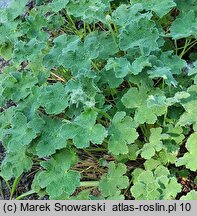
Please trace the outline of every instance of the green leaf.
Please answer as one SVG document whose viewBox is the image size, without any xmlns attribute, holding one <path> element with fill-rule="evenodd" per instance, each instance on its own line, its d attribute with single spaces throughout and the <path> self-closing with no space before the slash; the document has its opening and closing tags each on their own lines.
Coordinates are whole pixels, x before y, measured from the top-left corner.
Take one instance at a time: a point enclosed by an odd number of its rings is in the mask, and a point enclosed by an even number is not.
<svg viewBox="0 0 197 216">
<path fill-rule="evenodd" d="M 134 21 L 130 23 L 123 28 L 121 30 L 119 37 L 119 45 L 121 50 L 126 51 L 133 48 L 138 47 L 142 50 L 148 54 L 152 51 L 153 51 L 158 49 L 158 45 L 157 41 L 159 38 L 159 33 L 156 27 L 154 22 L 146 18 L 142 18 L 138 21 Z"/>
<path fill-rule="evenodd" d="M 50 5 L 48 5 L 50 9 L 56 13 L 60 11 L 61 10 L 66 7 L 66 6 L 69 2 L 69 0 L 58 0 L 54 1 L 50 3 L 48 4 Z"/>
<path fill-rule="evenodd" d="M 63 34 L 57 37 L 53 40 L 54 44 L 50 51 L 44 58 L 44 65 L 48 68 L 56 67 L 62 64 L 67 60 L 62 58 L 64 57 L 63 56 L 73 53 L 75 53 L 78 47 L 80 42 L 80 38 L 78 36 L 74 35 L 71 35 Z"/>
<path fill-rule="evenodd" d="M 2 95 L 8 99 L 8 100 L 10 99 L 16 102 L 27 97 L 31 92 L 31 88 L 37 83 L 37 78 L 33 76 L 29 73 L 23 72 L 22 73 L 18 72 L 14 72 L 8 75 L 5 74 L 3 79 L 0 82 L 1 87 L 2 85 L 3 92 L 2 90 Z"/>
<path fill-rule="evenodd" d="M 162 52 L 160 58 L 160 59 L 163 63 L 165 67 L 167 67 L 171 69 L 172 74 L 180 74 L 182 73 L 182 69 L 187 66 L 187 65 L 186 61 L 182 59 L 178 56 L 176 55 L 172 55 L 174 54 L 170 51 L 166 52 Z M 176 61 L 176 65 L 175 63 Z"/>
<path fill-rule="evenodd" d="M 165 15 L 169 12 L 170 12 L 171 9 L 176 6 L 175 2 L 172 0 L 163 0 L 159 1 L 155 0 L 131 0 L 131 3 L 142 3 L 143 6 L 145 10 L 150 10 L 155 12 L 159 17 L 163 17 Z"/>
<path fill-rule="evenodd" d="M 151 128 L 150 130 L 151 134 L 149 139 L 149 143 L 146 143 L 140 151 L 141 152 L 141 156 L 146 159 L 149 159 L 154 156 L 156 152 L 158 152 L 163 149 L 165 148 L 161 140 L 162 138 L 161 134 L 162 132 L 162 128 Z"/>
<path fill-rule="evenodd" d="M 197 200 L 197 191 L 193 190 L 192 190 L 188 193 L 187 194 L 187 195 L 181 197 L 180 200 Z"/>
<path fill-rule="evenodd" d="M 188 87 L 187 93 L 191 94 L 190 95 L 190 97 L 187 97 L 185 100 L 181 101 L 181 105 L 184 107 L 185 111 L 181 116 L 177 124 L 182 126 L 189 125 L 193 124 L 193 127 L 196 132 L 197 130 L 197 110 L 195 108 L 197 105 L 197 95 L 196 97 L 197 90 L 197 86 L 195 85 Z"/>
<path fill-rule="evenodd" d="M 72 15 L 75 17 L 79 17 L 87 22 L 91 23 L 92 22 L 104 21 L 105 19 L 105 13 L 108 9 L 109 11 L 109 2 L 111 1 L 105 0 L 77 0 L 73 1 L 73 0 L 69 2 L 66 7 L 68 14 Z"/>
<path fill-rule="evenodd" d="M 163 115 L 166 111 L 166 107 L 164 106 L 156 105 L 158 106 L 149 107 L 148 104 L 147 98 L 148 96 L 147 91 L 148 91 L 147 87 L 143 87 L 143 86 L 138 89 L 134 87 L 130 88 L 123 96 L 121 100 L 125 107 L 128 108 L 136 108 L 134 119 L 137 123 L 142 124 L 146 122 L 150 124 L 154 124 L 156 122 L 157 118 L 157 116 L 159 116 Z"/>
<path fill-rule="evenodd" d="M 154 67 L 153 69 L 148 71 L 149 77 L 153 79 L 156 78 L 160 78 L 160 77 L 164 79 L 166 83 L 166 84 L 176 86 L 178 84 L 176 80 L 174 78 L 171 71 L 168 67 Z"/>
<path fill-rule="evenodd" d="M 159 152 L 159 154 L 158 161 L 163 165 L 167 165 L 171 163 L 172 164 L 174 164 L 176 162 L 177 156 L 177 152 L 174 153 L 173 151 L 172 153 L 167 151 L 168 150 L 163 150 Z"/>
<path fill-rule="evenodd" d="M 192 7 L 192 10 L 196 12 L 197 10 L 196 0 L 186 0 L 188 1 L 182 0 L 175 0 L 176 3 L 179 10 L 185 12 L 187 12 L 191 10 Z"/>
<path fill-rule="evenodd" d="M 118 78 L 124 78 L 130 71 L 131 73 L 131 66 L 129 61 L 125 58 L 109 58 L 106 65 L 105 64 L 105 68 L 108 72 L 108 70 L 113 70 L 115 72 L 115 76 Z"/>
<path fill-rule="evenodd" d="M 196 132 L 192 134 L 191 134 L 186 143 L 186 147 L 188 151 L 188 152 L 185 153 L 183 157 L 177 159 L 176 166 L 180 166 L 185 165 L 186 167 L 187 168 L 193 171 L 196 171 L 197 169 L 197 160 L 196 156 L 197 152 L 197 147 L 196 142 L 197 138 L 197 134 Z"/>
<path fill-rule="evenodd" d="M 139 89 L 139 90 L 135 87 L 133 87 L 129 89 L 124 95 L 121 100 L 125 107 L 130 108 L 139 108 L 143 103 L 147 96 L 145 90 L 142 88 Z"/>
<path fill-rule="evenodd" d="M 186 13 L 181 13 L 172 24 L 170 28 L 170 35 L 173 39 L 177 40 L 178 39 L 185 38 L 191 36 L 197 38 L 197 19 L 195 14 L 193 10 L 191 10 Z"/>
<path fill-rule="evenodd" d="M 132 74 L 136 75 L 140 73 L 145 67 L 151 67 L 152 65 L 149 61 L 147 57 L 143 56 L 141 56 L 139 57 L 132 62 Z"/>
<path fill-rule="evenodd" d="M 160 161 L 156 160 L 152 158 L 147 160 L 146 160 L 144 164 L 145 169 L 148 170 L 154 170 L 160 165 L 161 165 Z"/>
<path fill-rule="evenodd" d="M 112 124 L 109 129 L 109 133 L 110 137 L 108 145 L 109 152 L 115 155 L 123 154 L 127 154 L 129 151 L 127 144 L 128 145 L 132 143 L 137 139 L 138 135 L 135 128 L 136 128 L 136 125 L 131 117 L 128 116 L 127 117 L 125 112 L 117 112 L 114 116 L 112 120 Z"/>
<path fill-rule="evenodd" d="M 0 55 L 6 60 L 7 60 L 11 59 L 13 50 L 13 45 L 10 41 L 6 41 L 8 42 L 5 42 L 0 45 Z"/>
<path fill-rule="evenodd" d="M 9 152 L 15 151 L 15 148 L 19 148 L 25 146 L 26 146 L 31 143 L 32 140 L 36 138 L 39 134 L 40 132 L 40 128 L 35 124 L 39 124 L 42 125 L 43 123 L 43 121 L 39 118 L 36 119 L 36 118 L 29 122 L 27 122 L 27 118 L 26 117 L 23 113 L 19 112 L 17 112 L 13 117 L 11 121 L 11 128 L 8 129 L 6 133 L 6 139 L 7 147 L 6 147 Z"/>
<path fill-rule="evenodd" d="M 86 36 L 84 43 L 84 49 L 85 49 L 87 53 L 87 57 L 88 55 L 90 59 L 106 59 L 111 56 L 118 52 L 118 45 L 114 42 L 113 38 L 108 32 L 100 31 L 93 31 Z"/>
<path fill-rule="evenodd" d="M 53 85 L 45 86 L 47 87 L 43 88 L 41 93 L 39 97 L 38 98 L 38 102 L 40 105 L 41 106 L 45 108 L 47 114 L 58 114 L 64 111 L 68 106 L 68 97 L 64 89 L 64 86 L 60 83 L 58 82 Z"/>
<path fill-rule="evenodd" d="M 168 170 L 168 169 L 163 166 L 158 166 L 154 171 L 146 170 L 148 171 L 143 171 L 139 173 L 137 173 L 137 177 L 135 177 L 134 185 L 131 188 L 131 192 L 135 199 L 140 200 L 165 200 L 174 199 L 177 193 L 181 191 L 181 185 L 177 183 L 177 182 L 176 178 L 171 176 L 169 171 Z"/>
<path fill-rule="evenodd" d="M 100 74 L 101 78 L 101 83 L 108 83 L 108 84 L 110 88 L 115 88 L 119 87 L 122 82 L 123 82 L 123 78 L 117 78 L 113 70 L 109 70 L 107 71 L 104 69 L 103 69 Z"/>
<path fill-rule="evenodd" d="M 7 130 L 10 126 L 11 125 L 11 121 L 15 113 L 14 114 L 14 109 L 15 108 L 11 107 L 7 109 L 1 113 L 0 114 L 0 140 L 2 140 L 4 136 L 5 135 Z"/>
<path fill-rule="evenodd" d="M 56 150 L 64 148 L 67 146 L 67 140 L 69 137 L 66 127 L 66 124 L 61 122 L 60 120 L 48 118 L 44 118 L 44 120 L 45 124 L 43 126 L 41 130 L 41 134 L 39 138 L 37 139 L 36 144 L 36 151 L 38 156 L 41 157 L 49 156 L 55 153 L 57 151 Z"/>
<path fill-rule="evenodd" d="M 124 164 L 120 163 L 117 164 L 117 166 L 114 162 L 110 162 L 108 167 L 109 167 L 108 173 L 103 175 L 99 183 L 99 188 L 101 191 L 104 197 L 106 197 L 109 199 L 113 199 L 114 196 L 120 195 L 120 191 L 121 189 L 125 189 L 127 188 L 129 184 L 129 180 L 127 176 L 123 175 L 126 173 L 126 167 Z"/>
<path fill-rule="evenodd" d="M 14 61 L 14 64 L 18 66 L 24 61 L 26 61 L 33 62 L 33 61 L 36 57 L 42 53 L 42 49 L 43 51 L 45 47 L 46 49 L 46 43 L 43 42 L 35 38 L 32 38 L 28 43 L 20 40 L 16 42 L 15 43 L 13 52 L 12 57 Z M 39 29 L 38 31 L 40 31 Z M 33 49 L 33 53 L 32 51 Z"/>
<path fill-rule="evenodd" d="M 27 148 L 24 146 L 20 146 L 20 148 L 18 147 L 9 152 L 7 152 L 6 156 L 3 161 L 1 165 L 1 169 L 0 176 L 2 176 L 5 180 L 9 180 L 13 177 L 17 178 L 18 177 L 24 172 L 30 171 L 30 168 L 31 170 L 33 164 L 31 156 L 30 157 L 27 153 Z"/>
<path fill-rule="evenodd" d="M 80 76 L 80 78 L 76 80 L 69 80 L 66 85 L 65 88 L 65 92 L 68 96 L 68 100 L 69 106 L 74 105 L 77 107 L 78 107 L 82 104 L 88 107 L 94 107 L 96 100 L 95 102 L 96 93 L 100 91 L 96 85 L 95 84 L 93 79 L 89 78 L 86 76 Z"/>
<path fill-rule="evenodd" d="M 77 162 L 77 158 L 74 152 L 72 151 L 64 150 L 57 153 L 49 160 L 41 163 L 41 165 L 45 170 L 41 171 L 37 176 L 37 180 L 40 187 L 44 189 L 45 188 L 51 199 L 54 199 L 65 193 L 68 195 L 70 195 L 75 191 L 76 187 L 80 187 L 80 175 L 78 172 L 70 170 L 70 167 L 76 163 Z"/>
<path fill-rule="evenodd" d="M 104 127 L 100 124 L 96 124 L 97 114 L 96 112 L 91 109 L 87 109 L 83 112 L 78 116 L 77 116 L 73 122 L 68 122 L 63 128 L 66 132 L 68 138 L 73 140 L 74 145 L 78 148 L 85 148 L 89 146 L 90 142 L 94 144 L 102 144 L 103 141 L 106 136 L 107 138 L 107 132 Z"/>
<path fill-rule="evenodd" d="M 28 1 L 29 0 L 19 0 L 21 1 L 14 0 L 10 0 L 6 5 L 6 7 L 2 7 L 6 12 L 9 20 L 13 20 L 20 15 L 21 15 L 22 12 L 24 12 L 25 7 Z"/>
</svg>

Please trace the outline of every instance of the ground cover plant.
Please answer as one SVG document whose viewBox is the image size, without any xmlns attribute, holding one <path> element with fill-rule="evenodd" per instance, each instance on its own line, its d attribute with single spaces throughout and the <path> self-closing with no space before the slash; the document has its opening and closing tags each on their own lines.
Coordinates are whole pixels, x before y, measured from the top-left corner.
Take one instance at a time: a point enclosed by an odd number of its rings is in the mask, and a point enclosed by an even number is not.
<svg viewBox="0 0 197 216">
<path fill-rule="evenodd" d="M 146 200 L 197 199 L 197 94 L 197 0 L 130 0 L 36 0 L 32 1 L 24 0 L 0 0 L 0 56 L 6 63 L 0 72 L 0 137 L 4 154 L 0 170 L 1 181 L 9 190 L 9 199 L 22 199 L 31 194 L 50 199 L 127 199 Z M 21 193 L 19 184 L 24 178 L 28 179 L 30 187 Z M 1 194 L 6 190 L 2 187 Z"/>
</svg>

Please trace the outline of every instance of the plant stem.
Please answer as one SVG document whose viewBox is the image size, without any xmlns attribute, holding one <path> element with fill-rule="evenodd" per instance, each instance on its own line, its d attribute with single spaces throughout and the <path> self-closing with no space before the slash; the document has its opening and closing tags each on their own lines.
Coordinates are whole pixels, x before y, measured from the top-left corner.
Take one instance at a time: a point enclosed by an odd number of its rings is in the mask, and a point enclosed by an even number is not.
<svg viewBox="0 0 197 216">
<path fill-rule="evenodd" d="M 191 39 L 188 40 L 187 38 L 183 49 L 179 56 L 181 58 L 185 55 L 187 47 L 188 47 L 191 41 Z"/>
<path fill-rule="evenodd" d="M 145 125 L 140 125 L 140 128 L 144 136 L 145 141 L 148 142 L 148 134 L 146 130 Z"/>
<path fill-rule="evenodd" d="M 3 189 L 2 185 L 2 181 L 0 179 L 0 193 L 3 200 L 4 198 Z"/>
<path fill-rule="evenodd" d="M 185 51 L 186 54 L 191 48 L 197 44 L 197 40 L 195 40 L 195 41 L 189 44 L 189 46 Z"/>
<path fill-rule="evenodd" d="M 164 115 L 163 125 L 165 128 L 166 122 L 168 111 L 168 107 L 166 107 L 166 111 Z"/>
<path fill-rule="evenodd" d="M 7 180 L 4 180 L 10 192 L 11 192 L 11 188 Z"/>
<path fill-rule="evenodd" d="M 99 72 L 100 71 L 96 64 L 92 61 L 92 64 L 97 71 Z"/>
<path fill-rule="evenodd" d="M 91 154 L 88 150 L 84 149 L 82 150 L 86 153 L 96 161 L 98 161 L 98 160 L 93 154 L 92 156 L 92 152 Z"/>
<path fill-rule="evenodd" d="M 177 56 L 178 52 L 177 40 L 174 40 L 175 48 L 175 53 Z"/>
<path fill-rule="evenodd" d="M 91 33 L 91 29 L 89 24 L 87 24 L 87 28 L 89 32 L 90 33 Z"/>
<path fill-rule="evenodd" d="M 22 194 L 22 195 L 19 196 L 14 199 L 16 200 L 20 200 L 27 196 L 31 195 L 37 192 L 33 191 L 35 190 L 31 190 L 27 192 Z"/>
<path fill-rule="evenodd" d="M 113 30 L 111 26 L 111 24 L 108 24 L 109 29 L 111 33 L 114 43 L 117 44 L 116 39 L 116 37 Z"/>
<path fill-rule="evenodd" d="M 111 117 L 105 112 L 100 109 L 99 109 L 95 107 L 93 107 L 93 111 L 94 110 L 99 113 L 103 115 L 103 116 L 109 120 L 111 120 Z"/>
<path fill-rule="evenodd" d="M 80 181 L 80 186 L 83 187 L 97 187 L 99 185 L 99 181 L 82 181 L 81 183 Z"/>
<path fill-rule="evenodd" d="M 66 13 L 64 13 L 69 20 L 72 25 L 72 26 L 74 29 L 76 34 L 81 38 L 82 38 L 82 36 L 78 29 L 76 28 L 75 24 L 70 15 L 65 12 Z"/>
<path fill-rule="evenodd" d="M 16 188 L 22 176 L 20 176 L 16 178 L 15 179 L 11 189 L 10 196 L 10 201 L 12 199 L 14 194 L 16 190 Z"/>
<path fill-rule="evenodd" d="M 95 152 L 99 152 L 108 151 L 104 148 L 92 148 L 87 150 Z"/>
</svg>

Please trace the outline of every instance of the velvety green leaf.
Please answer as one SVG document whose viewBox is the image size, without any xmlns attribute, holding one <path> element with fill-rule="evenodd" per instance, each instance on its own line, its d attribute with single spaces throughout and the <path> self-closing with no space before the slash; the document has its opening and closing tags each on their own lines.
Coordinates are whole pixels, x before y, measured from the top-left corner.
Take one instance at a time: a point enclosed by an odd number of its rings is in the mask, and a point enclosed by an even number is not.
<svg viewBox="0 0 197 216">
<path fill-rule="evenodd" d="M 118 25 L 123 26 L 130 23 L 131 21 L 138 20 L 144 16 L 140 13 L 138 12 L 143 11 L 143 7 L 142 4 L 135 4 L 131 5 L 121 4 L 120 6 L 116 8 L 117 9 L 113 11 L 112 16 L 113 21 Z M 145 14 L 145 16 L 149 16 L 150 17 L 148 14 Z"/>
<path fill-rule="evenodd" d="M 163 200 L 174 199 L 177 193 L 181 191 L 181 185 L 177 183 L 177 182 L 176 178 L 171 176 L 170 173 L 167 168 L 166 168 L 162 166 L 158 166 L 155 170 L 151 171 L 150 170 L 144 171 L 139 174 L 138 173 L 135 179 L 134 184 L 131 188 L 131 192 L 135 199 L 140 200 Z"/>
<path fill-rule="evenodd" d="M 56 12 L 56 13 L 62 9 L 65 8 L 69 1 L 70 0 L 56 0 L 52 2 L 48 5 L 50 7 L 52 11 Z"/>
<path fill-rule="evenodd" d="M 25 172 L 30 171 L 31 168 L 33 164 L 31 157 L 26 153 L 26 147 L 22 146 L 24 147 L 16 148 L 15 149 L 15 150 L 6 154 L 6 156 L 2 162 L 0 176 L 2 176 L 5 180 L 9 180 L 13 177 L 17 178 L 18 177 Z"/>
<path fill-rule="evenodd" d="M 22 73 L 18 72 L 14 72 L 6 76 L 5 74 L 4 77 L 1 81 L 0 79 L 0 84 L 2 87 L 3 88 L 2 95 L 8 99 L 8 100 L 10 99 L 16 102 L 27 97 L 30 93 L 31 92 L 31 88 L 37 83 L 37 78 L 28 73 L 24 72 Z"/>
<path fill-rule="evenodd" d="M 188 193 L 187 194 L 187 195 L 181 197 L 180 200 L 197 200 L 197 191 L 193 190 L 192 190 Z"/>
<path fill-rule="evenodd" d="M 56 154 L 49 160 L 41 163 L 42 167 L 46 170 L 44 170 L 38 174 L 37 178 L 38 180 L 38 184 L 39 184 L 41 188 L 46 188 L 47 193 L 49 194 L 52 199 L 53 199 L 59 196 L 64 193 L 71 195 L 80 184 L 80 175 L 78 172 L 70 170 L 70 167 L 77 162 L 77 160 L 76 156 L 73 151 L 64 150 Z"/>
<path fill-rule="evenodd" d="M 113 38 L 108 32 L 100 31 L 94 31 L 92 32 L 86 36 L 84 43 L 84 47 L 86 51 L 89 58 L 94 59 L 98 58 L 101 59 L 106 59 L 111 56 L 118 52 L 118 45 L 114 42 Z"/>
<path fill-rule="evenodd" d="M 162 52 L 160 58 L 161 62 L 162 61 L 164 65 L 165 66 L 171 69 L 172 74 L 178 74 L 182 73 L 182 69 L 187 65 L 186 61 L 182 59 L 178 56 L 177 55 L 173 55 L 171 51 L 167 51 L 169 52 Z M 176 65 L 175 63 L 176 61 Z"/>
<path fill-rule="evenodd" d="M 65 109 L 68 105 L 68 97 L 64 89 L 64 86 L 60 83 L 56 83 L 56 84 L 49 86 L 45 86 L 47 87 L 43 88 L 41 93 L 39 97 L 38 98 L 38 103 L 43 107 L 46 109 L 46 113 L 51 114 L 58 114 L 65 110 Z"/>
<path fill-rule="evenodd" d="M 86 21 L 91 23 L 92 22 L 104 21 L 105 19 L 105 13 L 109 8 L 109 2 L 111 1 L 105 0 L 77 0 L 73 1 L 69 1 L 66 8 L 68 12 L 68 14 L 72 15 L 75 17 L 79 17 Z"/>
<path fill-rule="evenodd" d="M 108 72 L 108 70 L 113 70 L 115 72 L 115 76 L 118 78 L 124 78 L 130 71 L 131 73 L 131 66 L 129 61 L 125 58 L 109 58 L 106 65 L 105 64 L 105 68 Z"/>
<path fill-rule="evenodd" d="M 99 188 L 104 196 L 105 197 L 112 198 L 113 200 L 114 195 L 117 196 L 117 193 L 120 194 L 120 190 L 128 187 L 129 183 L 128 177 L 123 175 L 126 173 L 126 167 L 124 164 L 120 163 L 117 164 L 117 166 L 114 162 L 110 162 L 109 164 L 109 168 L 108 173 L 103 175 L 99 183 Z"/>
<path fill-rule="evenodd" d="M 136 108 L 140 107 L 143 103 L 147 96 L 146 93 L 143 88 L 141 88 L 138 90 L 137 88 L 133 87 L 134 88 L 130 88 L 124 95 L 121 100 L 125 107 L 130 108 Z"/>
<path fill-rule="evenodd" d="M 174 78 L 171 71 L 168 67 L 157 67 L 153 68 L 154 69 L 148 71 L 149 77 L 154 79 L 155 78 L 160 78 L 160 77 L 164 79 L 166 83 L 166 84 L 171 85 L 177 86 L 175 85 L 177 85 L 177 81 Z"/>
<path fill-rule="evenodd" d="M 143 68 L 147 67 L 151 67 L 152 66 L 148 59 L 149 58 L 147 58 L 144 56 L 140 56 L 139 58 L 135 59 L 132 63 L 132 74 L 136 75 L 140 73 L 141 71 L 142 73 Z"/>
<path fill-rule="evenodd" d="M 187 93 L 191 94 L 190 95 L 190 97 L 188 97 L 183 101 L 181 103 L 185 110 L 185 111 L 181 116 L 178 122 L 178 125 L 184 126 L 185 125 L 189 125 L 193 124 L 193 127 L 196 132 L 197 130 L 197 111 L 195 107 L 197 106 L 197 87 L 196 85 L 195 85 L 188 87 Z"/>
<path fill-rule="evenodd" d="M 11 128 L 8 129 L 6 133 L 6 137 L 7 147 L 6 147 L 9 152 L 15 151 L 15 148 L 20 148 L 21 146 L 25 146 L 31 143 L 31 141 L 37 137 L 39 135 L 40 131 L 36 124 L 38 124 L 42 125 L 44 123 L 43 122 L 40 118 L 36 119 L 36 118 L 29 122 L 27 122 L 27 118 L 26 117 L 23 113 L 19 112 L 17 112 L 13 117 L 11 121 Z"/>
<path fill-rule="evenodd" d="M 41 135 L 37 140 L 36 143 L 36 151 L 38 156 L 41 157 L 48 156 L 53 154 L 57 151 L 56 150 L 64 148 L 67 146 L 67 140 L 69 136 L 65 127 L 65 124 L 60 121 L 56 119 L 44 118 L 45 123 L 42 128 Z"/>
<path fill-rule="evenodd" d="M 172 8 L 176 6 L 175 2 L 172 0 L 163 0 L 159 1 L 155 0 L 147 0 L 149 1 L 145 0 L 131 0 L 131 3 L 141 3 L 143 6 L 145 10 L 149 10 L 153 11 L 160 17 L 162 17 L 168 13 Z"/>
<path fill-rule="evenodd" d="M 170 36 L 177 40 L 178 39 L 185 38 L 190 36 L 197 37 L 197 19 L 195 14 L 193 10 L 191 10 L 186 13 L 181 13 L 172 24 L 170 28 Z"/>
<path fill-rule="evenodd" d="M 13 107 L 9 107 L 11 108 L 5 110 L 4 112 L 0 113 L 0 140 L 2 141 L 3 138 L 6 133 L 7 129 L 10 127 L 12 119 L 15 113 L 14 114 L 14 110 Z"/>
<path fill-rule="evenodd" d="M 162 128 L 152 128 L 150 129 L 151 135 L 150 133 L 149 143 L 146 143 L 140 151 L 141 152 L 141 156 L 146 159 L 149 159 L 154 156 L 156 152 L 158 152 L 164 148 L 165 148 L 161 140 L 162 138 L 161 134 L 162 130 Z"/>
<path fill-rule="evenodd" d="M 187 141 L 186 146 L 186 147 L 188 151 L 188 152 L 185 153 L 183 157 L 177 159 L 176 165 L 179 166 L 185 165 L 187 168 L 193 171 L 196 171 L 197 169 L 197 161 L 196 157 L 197 151 L 197 147 L 196 142 L 197 138 L 197 134 L 196 132 L 192 134 L 191 134 Z"/>
<path fill-rule="evenodd" d="M 111 135 L 109 141 L 108 147 L 109 151 L 110 152 L 115 155 L 123 154 L 127 154 L 129 151 L 128 147 L 127 145 L 132 143 L 137 139 L 138 135 L 135 128 L 136 128 L 136 125 L 131 117 L 128 116 L 127 117 L 125 112 L 117 112 L 113 118 L 112 120 L 112 124 L 109 129 L 109 135 Z"/>
<path fill-rule="evenodd" d="M 121 30 L 119 37 L 119 45 L 121 50 L 125 51 L 132 48 L 138 47 L 143 50 L 148 54 L 152 51 L 157 50 L 158 48 L 157 40 L 159 39 L 159 33 L 156 27 L 154 22 L 146 18 L 143 18 L 138 21 L 134 21 L 125 26 L 126 27 Z"/>
</svg>

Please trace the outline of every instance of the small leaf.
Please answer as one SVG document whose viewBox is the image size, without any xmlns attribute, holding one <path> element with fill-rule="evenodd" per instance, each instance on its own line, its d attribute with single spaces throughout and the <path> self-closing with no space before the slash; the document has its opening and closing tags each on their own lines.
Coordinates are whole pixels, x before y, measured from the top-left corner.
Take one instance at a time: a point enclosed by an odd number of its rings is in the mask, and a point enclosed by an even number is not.
<svg viewBox="0 0 197 216">
<path fill-rule="evenodd" d="M 127 145 L 131 144 L 132 143 L 137 139 L 138 135 L 138 134 L 135 129 L 136 125 L 131 117 L 128 116 L 127 117 L 125 112 L 117 112 L 113 118 L 112 120 L 112 124 L 109 129 L 109 135 L 111 135 L 109 141 L 108 147 L 109 151 L 110 152 L 115 155 L 124 154 L 128 154 L 129 150 Z"/>
<path fill-rule="evenodd" d="M 54 199 L 65 193 L 70 196 L 80 184 L 80 175 L 79 173 L 75 171 L 69 170 L 71 166 L 77 162 L 77 160 L 76 156 L 73 151 L 63 150 L 54 155 L 50 160 L 41 163 L 41 165 L 45 170 L 41 171 L 37 176 L 38 183 L 42 189 L 46 188 L 46 190 L 49 195 L 52 199 Z"/>
<path fill-rule="evenodd" d="M 186 147 L 188 151 L 188 152 L 185 153 L 183 157 L 177 159 L 176 166 L 180 166 L 185 165 L 186 167 L 187 168 L 193 171 L 196 171 L 197 169 L 197 160 L 196 156 L 197 152 L 197 147 L 196 142 L 197 138 L 197 134 L 196 132 L 192 134 L 191 134 L 187 141 L 186 146 Z"/>
<path fill-rule="evenodd" d="M 117 164 L 117 166 L 114 162 L 110 162 L 109 164 L 109 168 L 108 173 L 103 175 L 101 178 L 99 185 L 99 189 L 100 189 L 104 197 L 106 197 L 109 199 L 113 199 L 114 196 L 120 195 L 120 190 L 128 187 L 129 183 L 128 177 L 124 175 L 126 172 L 126 167 L 124 164 L 120 163 Z"/>
</svg>

